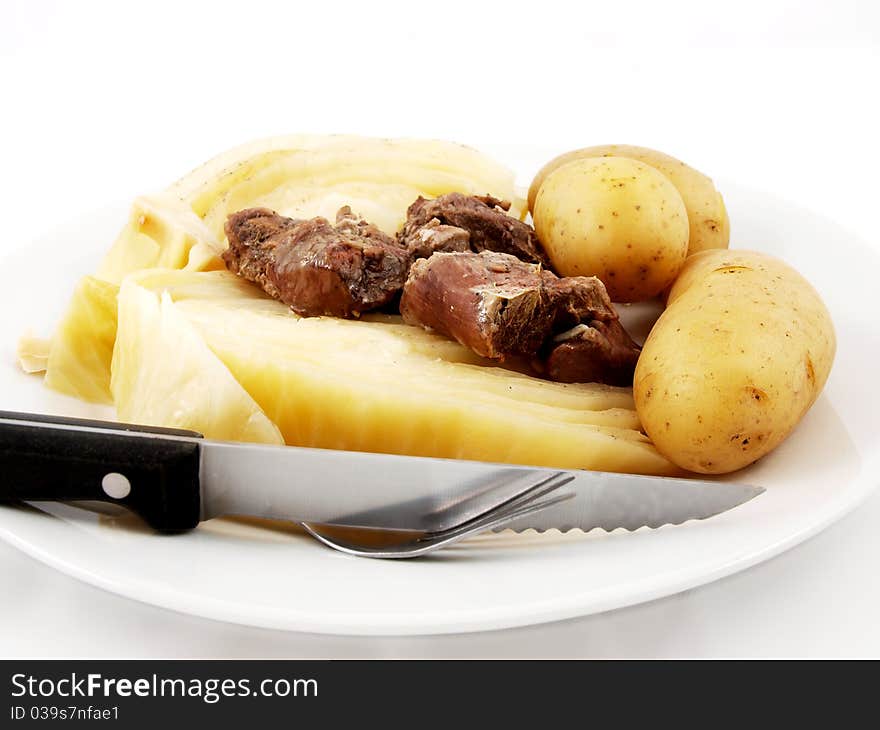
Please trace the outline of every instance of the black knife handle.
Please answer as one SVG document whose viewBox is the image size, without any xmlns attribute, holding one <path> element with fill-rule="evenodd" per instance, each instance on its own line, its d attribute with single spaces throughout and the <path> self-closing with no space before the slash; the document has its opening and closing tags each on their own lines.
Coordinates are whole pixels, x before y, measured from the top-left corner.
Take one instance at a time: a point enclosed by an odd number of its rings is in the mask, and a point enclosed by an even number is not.
<svg viewBox="0 0 880 730">
<path fill-rule="evenodd" d="M 121 505 L 140 515 L 151 527 L 162 531 L 188 530 L 198 525 L 200 514 L 200 434 L 188 431 L 88 420 L 0 411 L 0 502 L 25 500 L 50 501 L 97 500 Z"/>
</svg>

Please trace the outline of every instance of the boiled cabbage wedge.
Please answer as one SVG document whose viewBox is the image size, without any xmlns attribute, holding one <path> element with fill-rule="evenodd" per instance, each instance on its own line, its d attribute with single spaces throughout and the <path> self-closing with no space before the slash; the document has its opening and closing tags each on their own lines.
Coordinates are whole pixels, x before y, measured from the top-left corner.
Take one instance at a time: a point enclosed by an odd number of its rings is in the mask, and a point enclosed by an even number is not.
<svg viewBox="0 0 880 730">
<path fill-rule="evenodd" d="M 277 428 L 219 360 L 212 353 L 198 333 L 172 302 L 170 294 L 148 291 L 133 281 L 126 281 L 120 291 L 118 303 L 119 326 L 113 354 L 111 388 L 120 421 L 159 426 L 172 426 L 194 430 L 217 439 L 282 444 L 283 440 Z"/>
<path fill-rule="evenodd" d="M 598 385 L 570 385 L 553 383 L 496 367 L 444 338 L 392 321 L 365 321 L 299 317 L 227 272 L 180 272 L 158 271 L 136 275 L 125 282 L 120 300 L 119 331 L 113 363 L 113 393 L 120 415 L 130 420 L 155 422 L 158 407 L 165 425 L 186 426 L 216 438 L 241 429 L 239 410 L 218 418 L 215 387 L 169 390 L 166 360 L 170 358 L 167 330 L 152 324 L 159 309 L 164 319 L 185 320 L 205 346 L 174 349 L 175 372 L 206 372 L 205 351 L 210 351 L 218 368 L 231 375 L 272 423 L 276 424 L 285 442 L 292 445 L 657 474 L 676 471 L 640 433 L 629 389 Z M 142 375 L 142 371 L 165 373 L 160 380 Z M 198 366 L 184 362 L 190 356 L 199 358 Z"/>
<path fill-rule="evenodd" d="M 55 390 L 90 402 L 103 403 L 112 403 L 112 397 L 109 386 L 110 364 L 116 334 L 117 320 L 117 285 L 88 276 L 80 280 L 74 292 L 71 302 L 50 343 L 46 367 L 45 384 Z"/>
</svg>

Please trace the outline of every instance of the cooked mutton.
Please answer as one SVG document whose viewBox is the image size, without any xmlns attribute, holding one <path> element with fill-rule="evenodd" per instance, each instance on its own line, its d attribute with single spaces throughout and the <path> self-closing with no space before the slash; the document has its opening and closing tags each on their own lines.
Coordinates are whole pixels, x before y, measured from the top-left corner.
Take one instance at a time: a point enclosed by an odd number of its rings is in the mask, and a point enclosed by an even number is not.
<svg viewBox="0 0 880 730">
<path fill-rule="evenodd" d="M 285 217 L 265 208 L 246 209 L 230 215 L 224 227 L 229 245 L 222 255 L 228 269 L 259 285 L 271 296 L 287 304 L 296 312 L 305 316 L 327 315 L 341 317 L 350 317 L 389 304 L 399 292 L 406 278 L 410 260 L 408 252 L 391 237 L 356 215 L 346 205 L 337 212 L 335 226 L 323 217 L 301 220 Z"/>
<path fill-rule="evenodd" d="M 401 297 L 400 308 L 405 322 L 425 327 L 458 341 L 483 357 L 501 360 L 508 356 L 526 356 L 550 378 L 565 382 L 604 382 L 612 384 L 630 384 L 640 349 L 625 331 L 601 281 L 594 277 L 559 277 L 536 264 L 526 263 L 511 255 L 485 251 L 480 253 L 439 253 L 413 263 Z"/>
<path fill-rule="evenodd" d="M 539 263 L 548 269 L 552 268 L 533 228 L 507 213 L 511 203 L 489 196 L 477 196 L 454 192 L 432 199 L 419 198 L 408 208 L 406 221 L 397 239 L 410 251 L 414 258 L 426 258 L 435 252 L 493 251 L 512 255 L 527 263 Z"/>
</svg>

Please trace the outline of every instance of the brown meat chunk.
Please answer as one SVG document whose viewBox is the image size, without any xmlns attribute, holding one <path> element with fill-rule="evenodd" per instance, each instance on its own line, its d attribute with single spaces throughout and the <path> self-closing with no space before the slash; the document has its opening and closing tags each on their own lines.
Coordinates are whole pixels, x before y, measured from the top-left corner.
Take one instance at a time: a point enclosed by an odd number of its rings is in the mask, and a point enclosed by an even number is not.
<svg viewBox="0 0 880 730">
<path fill-rule="evenodd" d="M 383 306 L 393 299 L 405 282 L 409 259 L 405 250 L 392 238 L 343 207 L 338 213 L 335 226 L 321 216 L 306 220 L 291 219 L 262 208 L 247 209 L 230 215 L 225 226 L 229 246 L 222 257 L 228 269 L 259 285 L 271 296 L 285 303 L 304 317 L 323 315 L 350 317 Z"/>
<path fill-rule="evenodd" d="M 632 386 L 633 375 L 640 351 L 618 320 L 607 322 L 594 320 L 586 324 L 581 324 L 553 338 L 548 346 L 548 353 L 543 361 L 541 368 L 548 378 L 560 382 L 574 383 L 581 382 L 603 382 L 611 385 Z"/>
<path fill-rule="evenodd" d="M 542 272 L 551 290 L 554 303 L 554 312 L 553 333 L 560 333 L 582 323 L 594 321 L 609 322 L 618 321 L 618 315 L 601 281 L 595 277 L 558 277 L 548 272 Z"/>
<path fill-rule="evenodd" d="M 542 264 L 546 268 L 552 267 L 532 227 L 507 214 L 511 203 L 488 196 L 475 196 L 454 192 L 432 199 L 419 198 L 409 207 L 405 224 L 398 236 L 400 243 L 410 251 L 415 258 L 426 257 L 436 251 L 491 251 L 510 254 L 526 262 Z M 457 228 L 463 232 L 453 248 L 445 246 L 449 239 L 436 237 L 432 231 L 444 226 L 446 235 L 450 235 L 449 228 Z M 460 247 L 465 239 L 468 245 Z M 441 245 L 433 246 L 440 240 Z"/>
<path fill-rule="evenodd" d="M 481 356 L 500 359 L 509 354 L 534 355 L 545 340 L 553 320 L 549 295 L 545 290 L 540 266 L 523 262 L 510 255 L 491 252 L 477 253 L 436 253 L 429 258 L 414 261 L 401 298 L 400 310 L 405 322 L 426 327 L 457 340 Z"/>
<path fill-rule="evenodd" d="M 630 382 L 639 350 L 624 329 L 602 283 L 594 277 L 576 277 L 560 278 L 537 265 L 523 262 L 507 254 L 484 251 L 480 253 L 439 253 L 414 263 L 404 288 L 400 306 L 404 321 L 429 328 L 458 341 L 481 356 L 497 359 L 516 354 L 534 358 L 539 369 L 553 379 L 568 382 L 603 382 L 616 384 Z"/>
<path fill-rule="evenodd" d="M 458 227 L 441 224 L 438 219 L 432 218 L 427 224 L 413 231 L 406 241 L 406 248 L 412 259 L 429 258 L 433 253 L 442 252 L 465 252 L 470 250 L 470 235 L 468 231 Z"/>
</svg>

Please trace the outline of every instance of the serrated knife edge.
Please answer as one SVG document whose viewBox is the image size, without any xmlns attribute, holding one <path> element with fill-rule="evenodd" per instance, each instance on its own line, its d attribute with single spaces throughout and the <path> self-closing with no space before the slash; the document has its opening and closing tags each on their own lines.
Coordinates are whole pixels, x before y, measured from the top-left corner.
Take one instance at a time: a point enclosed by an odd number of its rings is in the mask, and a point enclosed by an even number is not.
<svg viewBox="0 0 880 730">
<path fill-rule="evenodd" d="M 653 529 L 668 525 L 679 525 L 690 521 L 707 519 L 744 504 L 765 491 L 763 487 L 741 483 L 660 477 L 641 477 L 632 475 L 591 472 L 576 472 L 576 479 L 565 487 L 565 492 L 573 492 L 573 498 L 521 518 L 515 519 L 494 531 L 510 530 L 520 533 L 530 529 L 540 533 L 555 529 L 563 533 L 578 529 L 586 533 L 599 528 L 607 532 L 622 529 L 632 532 L 645 527 Z"/>
</svg>

